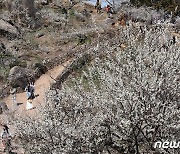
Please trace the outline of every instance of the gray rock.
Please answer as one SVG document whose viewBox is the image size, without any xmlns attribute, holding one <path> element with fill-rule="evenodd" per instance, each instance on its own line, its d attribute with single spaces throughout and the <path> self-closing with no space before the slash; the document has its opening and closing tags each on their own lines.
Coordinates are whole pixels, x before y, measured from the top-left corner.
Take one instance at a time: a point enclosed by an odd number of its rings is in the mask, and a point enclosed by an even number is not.
<svg viewBox="0 0 180 154">
<path fill-rule="evenodd" d="M 4 111 L 8 110 L 8 108 L 5 102 L 0 102 L 0 113 L 1 115 Z"/>
<path fill-rule="evenodd" d="M 28 69 L 33 71 L 32 76 L 31 74 L 31 79 L 34 80 L 40 77 L 41 75 L 46 73 L 48 69 L 47 69 L 46 65 L 41 62 L 33 62 L 35 63 L 31 63 L 28 67 Z"/>
<path fill-rule="evenodd" d="M 24 68 L 19 66 L 15 66 L 10 70 L 8 78 L 9 84 L 11 87 L 16 88 L 21 87 L 19 88 L 24 89 L 29 81 L 33 81 L 40 77 L 43 74 L 47 71 L 47 67 L 41 63 L 37 62 L 33 64 L 32 63 L 31 67 L 28 68 Z"/>
<path fill-rule="evenodd" d="M 11 24 L 6 21 L 2 19 L 0 19 L 0 30 L 2 30 L 10 33 L 16 35 L 20 34 L 19 33 L 16 27 L 12 26 Z"/>
<path fill-rule="evenodd" d="M 47 67 L 41 63 L 39 62 L 34 63 L 32 66 L 33 71 L 34 69 L 34 78 L 39 78 L 41 75 L 46 73 L 47 71 Z"/>
<path fill-rule="evenodd" d="M 28 82 L 28 80 L 32 75 L 33 74 L 32 70 L 26 69 L 28 68 L 23 68 L 19 66 L 14 66 L 14 67 L 10 69 L 12 70 L 10 70 L 8 79 L 10 86 L 16 88 L 16 87 L 20 87 L 20 88 L 24 89 Z"/>
<path fill-rule="evenodd" d="M 35 37 L 38 38 L 39 38 L 45 35 L 43 32 L 40 32 L 36 34 Z"/>
</svg>

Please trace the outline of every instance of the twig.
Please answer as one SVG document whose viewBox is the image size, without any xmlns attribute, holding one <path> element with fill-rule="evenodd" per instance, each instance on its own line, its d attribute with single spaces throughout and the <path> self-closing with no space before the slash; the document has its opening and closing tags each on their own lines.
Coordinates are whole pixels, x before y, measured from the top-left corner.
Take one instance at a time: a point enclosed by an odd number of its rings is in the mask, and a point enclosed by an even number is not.
<svg viewBox="0 0 180 154">
<path fill-rule="evenodd" d="M 56 82 L 58 81 L 50 75 L 49 75 L 51 78 L 52 79 Z"/>
</svg>

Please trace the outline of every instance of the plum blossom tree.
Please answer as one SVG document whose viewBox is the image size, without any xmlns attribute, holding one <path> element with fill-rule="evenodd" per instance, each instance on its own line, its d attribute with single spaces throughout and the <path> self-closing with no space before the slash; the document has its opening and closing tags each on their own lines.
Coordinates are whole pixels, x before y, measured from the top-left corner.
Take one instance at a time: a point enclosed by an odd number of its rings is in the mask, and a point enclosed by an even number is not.
<svg viewBox="0 0 180 154">
<path fill-rule="evenodd" d="M 123 153 L 130 154 L 151 153 L 155 151 L 161 153 L 179 153 L 178 149 L 154 149 L 153 145 L 157 141 L 174 140 L 178 141 L 180 128 L 179 125 L 179 93 L 179 69 L 180 51 L 178 45 L 170 43 L 170 35 L 166 28 L 145 29 L 144 33 L 129 26 L 118 30 L 117 36 L 110 40 L 100 41 L 98 55 L 92 61 L 75 76 L 71 75 L 59 88 L 50 90 L 48 93 L 45 106 L 40 109 L 38 118 L 29 118 L 25 119 L 19 118 L 15 119 L 16 132 L 20 142 L 27 153 L 49 153 L 47 154 L 68 153 L 76 154 L 83 153 L 92 153 L 96 154 L 100 153 L 105 154 Z M 122 48 L 120 44 L 122 41 L 126 46 Z"/>
</svg>

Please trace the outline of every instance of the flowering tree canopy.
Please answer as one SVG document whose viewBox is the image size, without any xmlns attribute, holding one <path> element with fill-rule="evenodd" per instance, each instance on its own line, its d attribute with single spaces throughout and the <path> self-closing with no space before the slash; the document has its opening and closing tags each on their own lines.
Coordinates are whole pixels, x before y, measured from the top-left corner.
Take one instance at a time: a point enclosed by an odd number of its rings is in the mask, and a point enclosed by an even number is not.
<svg viewBox="0 0 180 154">
<path fill-rule="evenodd" d="M 78 153 L 110 153 L 149 153 L 153 151 L 159 151 L 174 153 L 178 153 L 178 149 L 167 149 L 154 149 L 153 145 L 156 141 L 173 140 L 178 140 L 180 128 L 179 121 L 179 95 L 179 69 L 180 51 L 178 45 L 171 43 L 171 38 L 166 28 L 152 28 L 148 30 L 144 26 L 144 33 L 140 30 L 135 30 L 131 26 L 118 30 L 121 34 L 121 36 L 117 34 L 115 38 L 111 40 L 110 39 L 99 41 L 98 51 L 93 51 L 102 54 L 94 59 L 75 76 L 71 75 L 60 89 L 54 89 L 49 91 L 46 99 L 46 103 L 45 107 L 41 108 L 39 112 L 39 119 L 33 120 L 33 118 L 21 119 L 16 119 L 17 133 L 23 147 L 27 153 L 57 153 Z M 104 47 L 104 52 L 100 49 Z M 121 43 L 125 44 L 122 47 Z"/>
</svg>

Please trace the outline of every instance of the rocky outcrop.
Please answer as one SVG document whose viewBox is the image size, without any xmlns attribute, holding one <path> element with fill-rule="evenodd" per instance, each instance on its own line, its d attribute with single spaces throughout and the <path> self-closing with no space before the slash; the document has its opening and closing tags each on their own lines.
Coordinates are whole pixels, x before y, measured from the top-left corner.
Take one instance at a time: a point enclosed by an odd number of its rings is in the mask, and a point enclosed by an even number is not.
<svg viewBox="0 0 180 154">
<path fill-rule="evenodd" d="M 0 31 L 6 32 L 12 34 L 12 35 L 16 35 L 17 36 L 19 34 L 18 29 L 14 26 L 12 25 L 8 22 L 2 19 L 0 19 Z"/>
<path fill-rule="evenodd" d="M 5 102 L 0 102 L 0 114 L 4 114 L 2 113 L 8 110 L 8 108 Z"/>
<path fill-rule="evenodd" d="M 37 62 L 33 64 L 32 69 L 34 70 L 33 74 L 33 78 L 36 79 L 40 77 L 41 75 L 46 73 L 47 71 L 48 70 L 46 66 L 41 63 Z"/>
<path fill-rule="evenodd" d="M 58 89 L 60 88 L 62 83 L 66 80 L 71 73 L 81 68 L 88 63 L 91 59 L 91 55 L 87 54 L 84 54 L 80 57 L 79 57 L 70 64 L 57 78 L 56 80 L 56 84 L 55 82 L 51 87 L 52 88 Z"/>
<path fill-rule="evenodd" d="M 15 66 L 10 70 L 8 79 L 10 86 L 15 88 L 19 87 L 23 90 L 29 81 L 33 81 L 39 78 L 42 74 L 46 73 L 47 69 L 43 64 L 36 62 L 38 63 L 34 63 L 31 67 L 32 68 L 24 68 L 19 66 Z"/>
<path fill-rule="evenodd" d="M 31 77 L 32 71 L 28 70 L 30 69 L 23 68 L 19 66 L 14 66 L 14 67 L 10 69 L 12 70 L 10 70 L 8 79 L 10 86 L 15 88 L 20 87 L 24 89 L 28 82 L 29 77 L 30 75 Z"/>
</svg>

